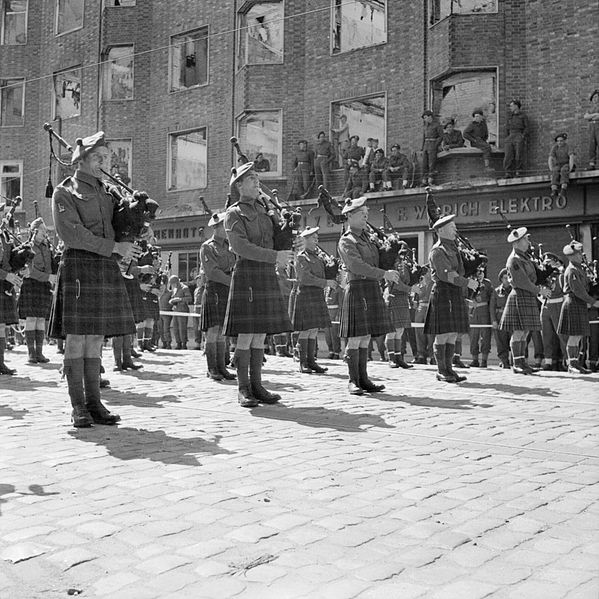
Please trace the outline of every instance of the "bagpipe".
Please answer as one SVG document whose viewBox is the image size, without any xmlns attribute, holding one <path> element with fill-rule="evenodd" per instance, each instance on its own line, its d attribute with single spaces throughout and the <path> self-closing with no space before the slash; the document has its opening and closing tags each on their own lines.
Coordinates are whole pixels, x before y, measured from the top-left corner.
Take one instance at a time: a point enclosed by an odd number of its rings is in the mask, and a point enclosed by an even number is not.
<svg viewBox="0 0 599 599">
<path fill-rule="evenodd" d="M 33 248 L 33 239 L 35 232 L 31 232 L 27 241 L 22 242 L 19 236 L 14 233 L 11 229 L 11 224 L 15 226 L 14 215 L 17 207 L 22 203 L 22 199 L 19 195 L 12 200 L 6 198 L 6 204 L 10 204 L 6 213 L 0 222 L 0 234 L 3 238 L 0 243 L 10 246 L 9 265 L 11 273 L 18 276 L 21 271 L 30 264 L 36 254 Z M 2 281 L 5 295 L 10 296 L 13 294 L 13 284 L 5 280 Z M 16 287 L 20 287 L 19 283 Z"/>
<path fill-rule="evenodd" d="M 319 246 L 316 246 L 316 254 L 320 257 L 324 264 L 324 271 L 326 280 L 336 280 L 338 275 L 341 268 L 341 263 L 340 259 L 330 254 L 323 249 Z"/>
<path fill-rule="evenodd" d="M 278 251 L 283 250 L 291 250 L 294 246 L 294 241 L 300 229 L 302 217 L 301 208 L 294 208 L 288 204 L 284 207 L 279 203 L 277 190 L 271 190 L 266 187 L 263 182 L 260 182 L 260 201 L 271 218 L 273 226 L 274 249 Z M 236 137 L 231 137 L 230 141 L 234 148 L 240 160 L 244 164 L 250 162 L 246 154 L 243 153 Z M 228 200 L 226 207 L 230 204 Z"/>
<path fill-rule="evenodd" d="M 456 239 L 457 248 L 461 256 L 465 271 L 465 277 L 471 277 L 475 275 L 479 267 L 488 263 L 488 256 L 474 247 L 468 238 L 457 232 Z M 429 186 L 426 189 L 426 205 L 430 228 L 440 218 L 443 216 L 433 197 L 432 190 Z"/>
<path fill-rule="evenodd" d="M 599 299 L 599 281 L 598 262 L 597 260 L 589 261 L 584 251 L 582 254 L 582 263 L 581 265 L 586 275 L 589 282 L 589 294 L 594 298 Z M 571 225 L 568 223 L 565 227 L 569 234 L 572 241 L 576 241 L 574 234 L 573 234 Z"/>
<path fill-rule="evenodd" d="M 542 244 L 538 244 L 536 251 L 531 241 L 529 249 L 527 253 L 529 258 L 532 262 L 536 273 L 536 284 L 540 286 L 549 287 L 553 287 L 555 283 L 555 278 L 559 273 L 559 269 L 553 267 L 544 257 L 542 249 Z M 494 212 L 499 215 L 505 224 L 507 229 L 511 230 L 512 226 L 503 212 L 497 207 Z"/>
<path fill-rule="evenodd" d="M 113 184 L 106 184 L 107 190 L 112 196 L 114 204 L 112 222 L 116 242 L 136 242 L 148 231 L 150 224 L 155 218 L 159 206 L 157 202 L 149 197 L 146 192 L 134 190 L 123 182 L 118 176 L 113 175 L 102 168 L 102 172 Z M 54 152 L 53 145 L 53 138 L 71 154 L 74 148 L 54 131 L 50 123 L 45 123 L 43 129 L 49 133 L 50 154 L 56 161 L 64 166 L 70 166 L 59 159 Z M 47 197 L 51 187 L 51 180 L 49 179 L 46 191 Z"/>
</svg>

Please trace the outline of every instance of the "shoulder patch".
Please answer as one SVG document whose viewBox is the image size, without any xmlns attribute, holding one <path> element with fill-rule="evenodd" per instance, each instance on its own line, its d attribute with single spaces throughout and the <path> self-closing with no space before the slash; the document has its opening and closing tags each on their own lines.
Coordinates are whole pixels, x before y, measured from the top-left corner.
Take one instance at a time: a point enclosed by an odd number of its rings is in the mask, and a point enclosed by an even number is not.
<svg viewBox="0 0 599 599">
<path fill-rule="evenodd" d="M 57 206 L 59 213 L 61 213 L 65 212 L 65 206 L 59 202 L 57 202 Z"/>
</svg>

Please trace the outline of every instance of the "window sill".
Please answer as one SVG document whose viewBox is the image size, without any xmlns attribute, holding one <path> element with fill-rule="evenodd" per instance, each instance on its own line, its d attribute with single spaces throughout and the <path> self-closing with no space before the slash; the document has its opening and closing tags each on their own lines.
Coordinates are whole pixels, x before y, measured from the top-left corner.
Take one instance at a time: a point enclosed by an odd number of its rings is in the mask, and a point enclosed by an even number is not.
<svg viewBox="0 0 599 599">
<path fill-rule="evenodd" d="M 449 150 L 438 152 L 437 157 L 441 159 L 449 157 L 458 157 L 477 156 L 482 155 L 482 150 L 477 148 L 467 147 L 461 148 L 456 148 Z M 494 148 L 492 146 L 491 155 L 503 155 L 504 151 L 500 149 Z"/>
<path fill-rule="evenodd" d="M 174 94 L 191 91 L 194 90 L 209 86 L 211 82 L 207 81 L 206 83 L 199 84 L 179 89 L 170 89 L 168 93 L 170 94 Z"/>
</svg>

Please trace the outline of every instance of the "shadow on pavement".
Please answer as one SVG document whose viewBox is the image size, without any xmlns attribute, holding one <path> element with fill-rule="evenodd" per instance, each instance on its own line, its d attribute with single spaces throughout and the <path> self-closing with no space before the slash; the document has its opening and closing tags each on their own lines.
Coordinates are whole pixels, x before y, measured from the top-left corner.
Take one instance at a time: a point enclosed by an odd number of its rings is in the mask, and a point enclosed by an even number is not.
<svg viewBox="0 0 599 599">
<path fill-rule="evenodd" d="M 557 397 L 561 395 L 552 389 L 547 387 L 537 387 L 534 383 L 527 387 L 525 386 L 519 386 L 500 383 L 489 383 L 466 382 L 460 383 L 460 387 L 471 389 L 476 389 L 487 390 L 491 389 L 516 395 L 530 394 L 551 397 Z M 526 380 L 535 381 L 534 378 Z"/>
<path fill-rule="evenodd" d="M 128 405 L 145 408 L 164 408 L 165 402 L 174 403 L 181 403 L 179 399 L 174 395 L 152 396 L 145 394 L 141 394 L 130 391 L 121 391 L 111 388 L 102 390 L 102 400 L 112 405 Z"/>
<path fill-rule="evenodd" d="M 169 436 L 164 431 L 151 431 L 143 429 L 135 429 L 127 427 L 110 427 L 96 426 L 90 429 L 83 429 L 67 432 L 73 437 L 82 441 L 105 447 L 110 455 L 122 460 L 145 459 L 166 464 L 174 464 L 192 466 L 201 466 L 196 454 L 230 454 L 235 453 L 218 446 L 222 436 L 216 435 L 213 442 L 200 437 L 190 438 L 181 438 Z"/>
<path fill-rule="evenodd" d="M 10 495 L 15 492 L 15 488 L 12 484 L 8 484 L 0 483 L 0 506 L 5 503 L 8 503 L 8 499 L 3 499 L 2 496 L 6 495 Z M 2 514 L 2 512 L 0 508 L 0 517 Z"/>
<path fill-rule="evenodd" d="M 142 380 L 146 380 L 166 382 L 171 382 L 175 380 L 194 378 L 192 375 L 187 375 L 178 373 L 174 374 L 168 374 L 152 372 L 151 370 L 146 370 L 144 366 L 144 370 L 128 370 L 123 374 Z"/>
<path fill-rule="evenodd" d="M 334 430 L 352 432 L 365 432 L 364 426 L 387 428 L 395 428 L 394 426 L 387 424 L 383 418 L 377 415 L 364 413 L 356 414 L 350 413 L 337 409 L 330 409 L 322 407 L 305 408 L 295 407 L 287 407 L 281 403 L 271 407 L 263 407 L 251 410 L 251 414 L 256 417 L 285 421 L 293 421 L 304 426 L 319 428 L 329 428 Z"/>
<path fill-rule="evenodd" d="M 378 397 L 382 401 L 394 401 L 406 403 L 413 406 L 437 408 L 455 410 L 470 410 L 476 408 L 492 408 L 494 404 L 476 403 L 466 399 L 448 399 L 422 398 L 418 398 L 402 396 L 393 396 L 388 398 L 382 397 Z"/>
<path fill-rule="evenodd" d="M 0 405 L 0 418 L 9 418 L 17 420 L 21 420 L 24 419 L 25 414 L 29 413 L 29 411 L 25 409 L 20 410 L 16 410 L 6 405 Z"/>
</svg>

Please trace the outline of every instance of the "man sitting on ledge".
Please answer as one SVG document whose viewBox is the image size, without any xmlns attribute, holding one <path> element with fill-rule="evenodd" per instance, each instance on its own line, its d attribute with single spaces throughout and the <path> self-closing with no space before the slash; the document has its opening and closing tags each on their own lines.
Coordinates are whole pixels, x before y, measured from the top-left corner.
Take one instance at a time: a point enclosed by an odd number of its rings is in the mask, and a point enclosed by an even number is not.
<svg viewBox="0 0 599 599">
<path fill-rule="evenodd" d="M 489 136 L 488 129 L 482 109 L 475 109 L 472 114 L 473 120 L 466 128 L 463 133 L 464 138 L 469 141 L 472 147 L 480 149 L 482 151 L 485 171 L 490 172 L 494 172 L 493 168 L 490 165 L 491 147 L 487 141 Z"/>
</svg>

